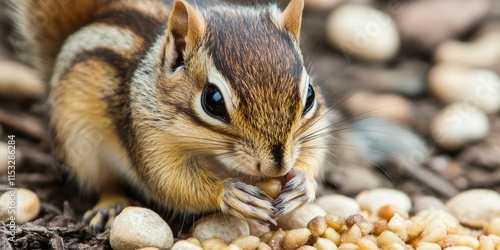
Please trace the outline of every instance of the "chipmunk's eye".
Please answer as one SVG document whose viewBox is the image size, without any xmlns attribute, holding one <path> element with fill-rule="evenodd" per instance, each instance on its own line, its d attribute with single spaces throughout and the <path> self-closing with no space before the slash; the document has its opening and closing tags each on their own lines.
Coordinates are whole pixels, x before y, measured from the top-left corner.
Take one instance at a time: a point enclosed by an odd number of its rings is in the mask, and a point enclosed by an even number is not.
<svg viewBox="0 0 500 250">
<path fill-rule="evenodd" d="M 202 96 L 202 106 L 205 112 L 210 115 L 215 117 L 227 123 L 228 115 L 226 109 L 224 100 L 222 95 L 219 89 L 212 85 L 208 85 L 204 90 Z"/>
<path fill-rule="evenodd" d="M 306 113 L 313 107 L 315 99 L 315 93 L 313 88 L 311 84 L 309 84 L 306 99 L 306 101 L 303 113 L 305 114 Z"/>
</svg>

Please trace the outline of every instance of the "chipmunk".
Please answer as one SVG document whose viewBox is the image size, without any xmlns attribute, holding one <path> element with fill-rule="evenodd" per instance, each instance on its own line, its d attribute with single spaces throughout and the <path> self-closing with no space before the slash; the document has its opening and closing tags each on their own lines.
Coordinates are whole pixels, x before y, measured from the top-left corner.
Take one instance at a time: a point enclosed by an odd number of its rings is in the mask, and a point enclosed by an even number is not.
<svg viewBox="0 0 500 250">
<path fill-rule="evenodd" d="M 128 201 L 121 185 L 130 185 L 139 190 L 147 197 L 166 207 L 182 213 L 217 211 L 260 224 L 276 223 L 278 218 L 315 198 L 316 180 L 320 174 L 327 149 L 328 109 L 305 67 L 299 44 L 303 0 L 292 0 L 282 12 L 276 5 L 254 6 L 217 5 L 200 9 L 183 0 L 168 4 L 155 0 L 141 1 L 119 0 L 12 0 L 20 33 L 27 42 L 32 64 L 50 84 L 49 102 L 51 123 L 62 159 L 83 189 L 100 193 L 100 198 L 95 207 L 84 215 L 84 221 L 97 231 L 110 226 L 110 221 Z M 273 200 L 253 184 L 265 178 L 282 178 L 285 184 L 278 198 Z"/>
</svg>

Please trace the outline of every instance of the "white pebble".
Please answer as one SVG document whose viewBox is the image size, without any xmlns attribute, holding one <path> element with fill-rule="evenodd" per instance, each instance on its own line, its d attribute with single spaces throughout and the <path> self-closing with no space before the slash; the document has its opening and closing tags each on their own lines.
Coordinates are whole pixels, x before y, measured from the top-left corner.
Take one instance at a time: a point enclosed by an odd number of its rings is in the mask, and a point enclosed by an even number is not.
<svg viewBox="0 0 500 250">
<path fill-rule="evenodd" d="M 255 223 L 248 223 L 250 235 L 259 237 L 266 233 L 271 231 L 270 228 L 270 226 L 266 225 L 262 225 Z"/>
<path fill-rule="evenodd" d="M 305 204 L 301 206 L 289 213 L 285 215 L 277 221 L 279 227 L 280 227 L 284 230 L 288 230 L 302 228 L 306 228 L 308 223 L 313 219 L 318 216 L 323 216 L 327 214 L 321 207 L 315 204 L 308 203 L 310 204 Z"/>
<path fill-rule="evenodd" d="M 412 115 L 412 106 L 410 102 L 402 96 L 391 94 L 376 94 L 368 92 L 359 92 L 346 100 L 346 106 L 352 114 L 368 114 L 386 118 L 389 120 L 399 123 L 408 123 Z"/>
<path fill-rule="evenodd" d="M 15 216 L 15 222 L 20 225 L 30 221 L 34 219 L 38 216 L 41 207 L 39 198 L 36 193 L 30 190 L 22 188 L 18 188 L 17 190 L 8 191 L 4 193 L 0 196 L 0 219 L 5 220 L 9 220 L 11 216 Z M 15 205 L 15 213 L 9 213 L 9 210 Z"/>
<path fill-rule="evenodd" d="M 410 198 L 403 192 L 396 190 L 392 189 L 380 188 L 381 189 L 376 189 L 362 192 L 356 196 L 356 200 L 360 206 L 362 210 L 367 211 L 373 215 L 376 215 L 381 207 L 385 205 L 393 205 L 407 212 L 409 212 L 412 206 Z"/>
<path fill-rule="evenodd" d="M 0 61 L 0 96 L 5 98 L 12 99 L 17 99 L 21 100 L 28 99 L 34 99 L 41 98 L 45 93 L 46 86 L 37 76 L 35 72 L 31 69 L 21 64 L 13 62 Z"/>
<path fill-rule="evenodd" d="M 500 63 L 500 45 L 500 32 L 496 31 L 485 32 L 471 42 L 463 42 L 455 40 L 451 40 L 444 42 L 437 47 L 434 53 L 435 60 L 438 62 L 445 62 L 458 63 L 475 67 L 479 67 L 486 68 L 494 66 L 496 64 Z"/>
<path fill-rule="evenodd" d="M 413 198 L 413 213 L 417 213 L 424 210 L 433 209 L 439 209 L 444 211 L 448 211 L 447 207 L 445 205 L 442 201 L 437 198 L 433 196 L 418 196 Z"/>
<path fill-rule="evenodd" d="M 349 197 L 341 195 L 334 194 L 328 195 L 321 197 L 317 200 L 315 202 L 317 205 L 324 209 L 327 214 L 332 214 L 337 215 L 341 217 L 347 217 L 351 215 L 356 214 L 360 212 L 360 208 L 357 202 L 353 199 Z"/>
<path fill-rule="evenodd" d="M 385 61 L 391 59 L 398 51 L 400 44 L 399 35 L 394 21 L 386 14 L 376 9 L 360 4 L 345 4 L 334 10 L 327 20 L 327 38 L 330 44 L 341 51 L 344 55 L 349 57 L 353 55 L 359 58 L 370 61 Z"/>
<path fill-rule="evenodd" d="M 305 4 L 304 8 L 307 10 L 316 11 L 324 11 L 331 10 L 342 2 L 342 0 L 305 0 L 304 4 Z"/>
<path fill-rule="evenodd" d="M 492 218 L 500 216 L 500 194 L 494 191 L 485 189 L 474 189 L 460 193 L 448 201 L 446 205 L 450 210 L 458 219 L 461 223 L 474 228 L 481 228 L 488 225 L 488 223 Z"/>
<path fill-rule="evenodd" d="M 243 220 L 227 215 L 223 214 L 215 214 L 207 216 L 196 221 L 192 236 L 192 237 L 196 238 L 202 242 L 207 239 L 215 237 L 221 239 L 228 244 L 235 239 L 241 236 L 246 236 L 250 234 L 249 226 L 247 222 Z"/>
<path fill-rule="evenodd" d="M 432 93 L 442 101 L 446 103 L 463 102 L 472 107 L 476 107 L 487 113 L 497 113 L 500 109 L 500 77 L 494 72 L 489 70 L 468 68 L 467 66 L 447 63 L 441 63 L 434 67 L 429 74 L 429 82 Z"/>
<path fill-rule="evenodd" d="M 431 124 L 431 135 L 433 139 L 441 148 L 449 150 L 458 149 L 469 143 L 483 139 L 488 134 L 490 127 L 489 121 L 486 115 L 480 110 L 465 103 L 455 103 L 449 105 L 440 111 L 434 118 Z"/>
<path fill-rule="evenodd" d="M 165 221 L 156 213 L 149 209 L 137 207 L 127 207 L 116 217 L 112 225 L 110 233 L 110 243 L 113 249 L 118 250 L 135 249 L 143 247 L 155 247 L 161 249 L 167 249 L 172 247 L 174 239 L 171 229 Z"/>
</svg>

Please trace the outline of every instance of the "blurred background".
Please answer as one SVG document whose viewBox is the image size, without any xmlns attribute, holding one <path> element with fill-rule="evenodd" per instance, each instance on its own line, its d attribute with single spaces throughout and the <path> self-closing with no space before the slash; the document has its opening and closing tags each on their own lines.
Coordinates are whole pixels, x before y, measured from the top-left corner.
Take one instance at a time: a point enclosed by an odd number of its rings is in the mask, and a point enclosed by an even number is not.
<svg viewBox="0 0 500 250">
<path fill-rule="evenodd" d="M 325 96 L 330 106 L 338 110 L 342 117 L 333 130 L 346 140 L 332 146 L 332 158 L 324 177 L 324 184 L 318 188 L 318 194 L 337 193 L 353 196 L 364 190 L 380 187 L 396 188 L 409 194 L 418 210 L 418 204 L 433 202 L 439 204 L 463 190 L 479 188 L 500 192 L 500 0 L 306 0 L 301 37 L 302 49 L 309 69 Z M 0 141 L 0 159 L 5 159 L 7 135 L 16 134 L 17 156 L 16 185 L 35 191 L 42 201 L 42 215 L 56 211 L 80 214 L 92 205 L 93 200 L 83 201 L 74 195 L 75 189 L 60 169 L 61 164 L 52 155 L 52 138 L 47 119 L 47 109 L 44 103 L 46 87 L 29 67 L 30 60 L 23 55 L 12 32 L 12 25 L 6 15 L 4 2 L 0 1 Z M 0 161 L 0 190 L 6 190 L 5 174 L 7 167 L 4 161 Z M 285 7 L 288 1 L 281 1 L 280 5 Z"/>
</svg>

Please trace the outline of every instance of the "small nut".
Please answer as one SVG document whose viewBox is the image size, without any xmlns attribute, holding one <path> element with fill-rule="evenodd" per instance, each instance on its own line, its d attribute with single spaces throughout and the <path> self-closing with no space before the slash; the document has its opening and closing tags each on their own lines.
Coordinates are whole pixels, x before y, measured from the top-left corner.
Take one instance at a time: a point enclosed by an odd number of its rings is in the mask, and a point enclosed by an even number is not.
<svg viewBox="0 0 500 250">
<path fill-rule="evenodd" d="M 228 244 L 230 245 L 225 246 L 219 249 L 222 250 L 240 250 L 242 249 L 238 246 L 233 244 Z"/>
<path fill-rule="evenodd" d="M 353 225 L 352 227 L 348 229 L 345 233 L 341 235 L 341 242 L 344 243 L 351 243 L 355 244 L 362 238 L 362 234 L 360 229 L 357 225 Z"/>
<path fill-rule="evenodd" d="M 390 246 L 393 244 L 397 244 L 403 246 L 403 247 L 406 246 L 405 242 L 397 235 L 394 233 L 390 231 L 385 231 L 377 237 L 377 245 L 381 246 L 382 248 L 385 246 Z"/>
<path fill-rule="evenodd" d="M 494 250 L 495 248 L 495 243 L 493 239 L 485 235 L 481 235 L 479 238 L 479 249 L 482 250 Z"/>
<path fill-rule="evenodd" d="M 279 179 L 273 178 L 268 178 L 270 179 L 266 179 L 258 181 L 258 182 L 254 185 L 260 189 L 273 199 L 273 200 L 278 198 L 281 192 L 282 187 L 281 182 Z"/>
<path fill-rule="evenodd" d="M 466 246 L 471 248 L 476 249 L 479 247 L 479 240 L 476 238 L 471 236 L 465 235 L 448 235 L 443 239 L 438 242 L 438 244 L 443 248 L 445 248 L 455 246 Z"/>
<path fill-rule="evenodd" d="M 339 233 L 332 228 L 327 228 L 323 234 L 320 236 L 322 237 L 330 240 L 336 244 L 336 245 L 340 245 L 341 239 L 341 237 Z"/>
<path fill-rule="evenodd" d="M 324 216 L 318 216 L 316 217 L 308 223 L 307 227 L 311 232 L 314 237 L 317 237 L 321 235 L 325 232 L 328 227 L 326 220 Z"/>
<path fill-rule="evenodd" d="M 416 250 L 440 250 L 442 249 L 440 245 L 436 243 L 432 243 L 422 242 L 417 245 Z"/>
<path fill-rule="evenodd" d="M 172 246 L 171 250 L 203 250 L 200 245 L 197 245 L 189 241 L 185 240 L 181 240 L 177 242 Z M 157 249 L 156 247 L 155 249 Z"/>
<path fill-rule="evenodd" d="M 310 230 L 306 228 L 303 228 L 299 229 L 295 229 L 287 231 L 285 233 L 283 244 L 284 249 L 287 250 L 296 249 L 301 246 L 305 244 L 310 238 L 311 234 Z"/>
<path fill-rule="evenodd" d="M 374 228 L 372 232 L 374 235 L 378 236 L 384 232 L 386 229 L 387 231 L 387 221 L 383 220 L 379 220 L 379 221 L 374 222 Z"/>
<path fill-rule="evenodd" d="M 496 217 L 494 218 L 493 218 L 489 221 L 487 227 L 486 225 L 485 231 L 487 234 L 491 234 L 498 235 L 500 236 L 500 217 Z"/>
<path fill-rule="evenodd" d="M 350 243 L 344 243 L 337 248 L 339 250 L 359 250 L 359 247 L 357 245 Z"/>
<path fill-rule="evenodd" d="M 375 250 L 379 249 L 376 243 L 373 242 L 367 238 L 361 238 L 357 243 L 358 247 L 359 245 L 360 250 Z"/>
<path fill-rule="evenodd" d="M 258 248 L 257 246 L 257 250 L 272 250 L 270 246 L 263 242 L 260 242 Z"/>
<path fill-rule="evenodd" d="M 423 231 L 420 236 L 419 236 L 411 243 L 414 247 L 420 243 L 421 242 L 437 243 L 438 242 L 447 236 L 447 229 L 446 225 L 444 221 L 438 218 L 434 221 L 428 224 Z"/>
<path fill-rule="evenodd" d="M 329 227 L 335 229 L 333 230 L 339 231 L 343 228 L 345 224 L 345 220 L 340 217 L 340 216 L 328 214 L 329 215 L 325 215 L 325 219 Z"/>
<path fill-rule="evenodd" d="M 258 237 L 254 236 L 241 236 L 243 237 L 239 237 L 232 241 L 231 244 L 238 246 L 244 250 L 251 250 L 255 249 L 259 246 L 260 240 Z"/>
<path fill-rule="evenodd" d="M 193 237 L 191 237 L 185 240 L 187 241 L 198 246 L 201 246 L 201 242 L 197 239 Z"/>
<path fill-rule="evenodd" d="M 378 215 L 382 218 L 388 221 L 396 214 L 399 214 L 402 218 L 407 219 L 409 218 L 409 216 L 407 212 L 393 205 L 389 204 L 381 207 L 378 212 Z"/>
<path fill-rule="evenodd" d="M 216 250 L 221 249 L 221 248 L 226 246 L 225 242 L 221 239 L 217 238 L 209 238 L 211 239 L 207 239 L 202 242 L 201 245 L 204 250 Z"/>
<path fill-rule="evenodd" d="M 274 235 L 274 232 L 270 231 L 271 232 L 268 232 L 260 236 L 260 240 L 263 242 L 268 243 L 273 235 Z"/>
<path fill-rule="evenodd" d="M 337 249 L 337 245 L 332 241 L 328 239 L 322 238 L 318 238 L 314 246 L 315 247 L 319 250 L 333 250 Z"/>
<path fill-rule="evenodd" d="M 356 225 L 361 223 L 365 223 L 367 222 L 365 218 L 361 215 L 359 214 L 355 214 L 350 216 L 346 219 L 346 223 L 347 227 L 351 227 L 356 224 Z"/>
<path fill-rule="evenodd" d="M 285 234 L 281 228 L 274 233 L 267 243 L 268 243 L 272 250 L 277 250 L 281 249 L 282 243 L 283 243 Z"/>
<path fill-rule="evenodd" d="M 407 228 L 408 224 L 407 223 L 399 214 L 395 213 L 393 217 L 390 220 L 387 225 L 387 229 L 398 235 L 403 241 L 406 241 L 408 237 L 408 232 Z"/>
</svg>

